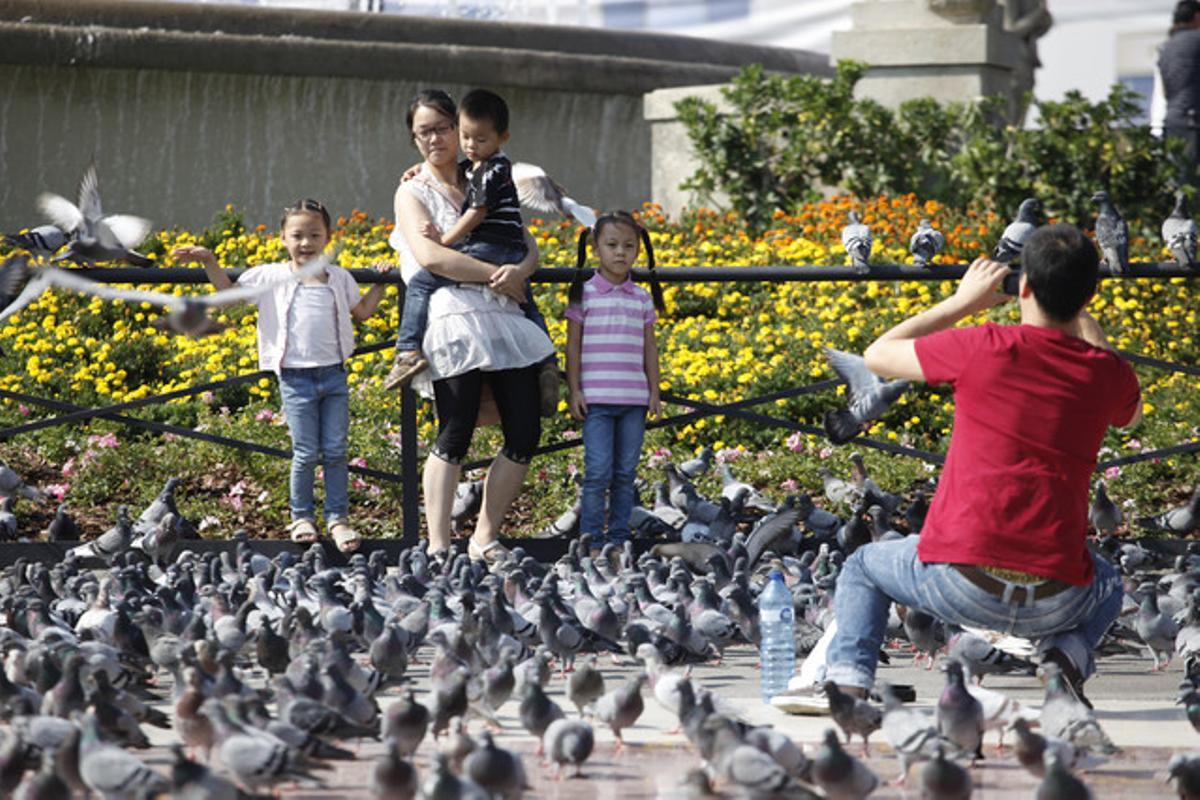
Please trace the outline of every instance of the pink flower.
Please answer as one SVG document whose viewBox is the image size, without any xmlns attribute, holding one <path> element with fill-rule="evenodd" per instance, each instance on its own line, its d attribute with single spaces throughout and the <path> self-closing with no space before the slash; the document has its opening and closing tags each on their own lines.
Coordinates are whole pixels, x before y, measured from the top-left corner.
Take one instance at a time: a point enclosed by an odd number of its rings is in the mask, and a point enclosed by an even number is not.
<svg viewBox="0 0 1200 800">
<path fill-rule="evenodd" d="M 274 420 L 275 416 L 275 412 L 269 408 L 262 408 L 255 416 L 256 421 L 263 422 L 270 422 Z"/>
<path fill-rule="evenodd" d="M 726 448 L 717 452 L 716 457 L 719 464 L 732 463 L 741 457 L 745 453 L 739 448 Z"/>
<path fill-rule="evenodd" d="M 833 453 L 833 449 L 829 447 L 822 447 L 818 454 L 821 459 L 826 459 L 830 457 Z"/>
<path fill-rule="evenodd" d="M 21 416 L 26 417 L 31 413 L 29 407 L 22 403 L 19 403 L 17 408 L 18 412 Z"/>
<path fill-rule="evenodd" d="M 666 459 L 656 451 L 656 452 L 651 455 L 647 458 L 647 466 L 652 469 L 656 469 L 662 466 Z"/>
<path fill-rule="evenodd" d="M 45 493 L 56 500 L 61 501 L 70 488 L 70 483 L 65 483 L 46 484 L 42 485 L 42 489 Z"/>
<path fill-rule="evenodd" d="M 359 477 L 356 476 L 351 479 L 351 485 L 353 489 L 358 490 L 363 490 L 367 488 L 368 484 Z"/>
<path fill-rule="evenodd" d="M 243 499 L 239 496 L 228 496 L 222 499 L 224 502 L 235 510 L 240 511 L 243 506 Z"/>
<path fill-rule="evenodd" d="M 790 478 L 783 481 L 778 485 L 780 489 L 787 492 L 793 492 L 797 490 L 799 484 L 793 479 Z"/>
<path fill-rule="evenodd" d="M 1143 449 L 1143 446 L 1139 439 L 1133 438 L 1126 444 L 1129 449 L 1139 450 Z"/>
<path fill-rule="evenodd" d="M 242 496 L 245 492 L 246 487 L 244 481 L 238 481 L 238 482 L 230 486 L 228 490 L 228 496 Z"/>
<path fill-rule="evenodd" d="M 348 465 L 361 468 L 365 468 L 369 465 L 365 457 L 357 456 L 349 460 Z"/>
<path fill-rule="evenodd" d="M 1117 478 L 1121 473 L 1121 468 L 1118 466 L 1109 466 L 1104 472 L 1105 478 L 1111 480 Z"/>
<path fill-rule="evenodd" d="M 574 477 L 578 472 L 578 465 L 574 462 L 569 462 L 567 465 L 567 471 L 569 476 Z"/>
<path fill-rule="evenodd" d="M 544 468 L 540 468 L 536 474 L 536 477 L 539 482 L 546 482 L 548 478 L 548 471 Z"/>
<path fill-rule="evenodd" d="M 793 452 L 798 453 L 804 452 L 806 448 L 806 444 L 803 435 L 798 431 L 793 433 L 787 438 L 786 443 L 787 448 Z"/>
<path fill-rule="evenodd" d="M 87 440 L 89 448 L 100 449 L 115 448 L 119 446 L 119 440 L 115 433 L 110 432 L 102 435 L 90 435 Z"/>
<path fill-rule="evenodd" d="M 562 438 L 566 440 L 575 440 L 579 439 L 581 435 L 580 431 L 572 429 L 566 429 L 561 433 Z"/>
<path fill-rule="evenodd" d="M 215 397 L 214 393 L 210 391 L 206 391 L 200 394 L 200 398 L 201 402 L 207 405 L 211 405 L 214 401 Z"/>
<path fill-rule="evenodd" d="M 654 455 L 664 458 L 669 457 L 671 454 L 667 448 L 663 447 L 659 447 L 654 451 Z"/>
<path fill-rule="evenodd" d="M 61 469 L 62 477 L 67 478 L 71 477 L 76 472 L 76 460 L 72 457 L 67 460 L 63 465 Z"/>
</svg>

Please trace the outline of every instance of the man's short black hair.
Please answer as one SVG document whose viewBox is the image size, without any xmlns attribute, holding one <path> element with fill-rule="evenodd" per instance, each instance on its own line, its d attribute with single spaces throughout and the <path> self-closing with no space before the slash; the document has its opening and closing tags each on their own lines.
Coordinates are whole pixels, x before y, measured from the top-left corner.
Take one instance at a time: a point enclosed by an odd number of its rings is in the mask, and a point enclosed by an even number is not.
<svg viewBox="0 0 1200 800">
<path fill-rule="evenodd" d="M 1093 242 L 1077 227 L 1067 224 L 1057 224 L 1039 227 L 1025 243 L 1022 253 L 1022 268 L 1036 301 L 1043 311 L 1053 319 L 1060 322 L 1069 322 L 1081 311 L 1095 292 L 1098 281 L 1099 255 Z"/>
<path fill-rule="evenodd" d="M 1197 14 L 1200 13 L 1200 3 L 1195 0 L 1179 0 L 1174 8 L 1173 15 L 1173 25 L 1179 25 L 1186 24 L 1192 21 Z"/>
<path fill-rule="evenodd" d="M 459 114 L 475 121 L 490 121 L 499 135 L 508 132 L 509 120 L 509 111 L 506 102 L 498 95 L 487 90 L 477 89 L 471 91 L 462 98 L 459 105 Z"/>
</svg>

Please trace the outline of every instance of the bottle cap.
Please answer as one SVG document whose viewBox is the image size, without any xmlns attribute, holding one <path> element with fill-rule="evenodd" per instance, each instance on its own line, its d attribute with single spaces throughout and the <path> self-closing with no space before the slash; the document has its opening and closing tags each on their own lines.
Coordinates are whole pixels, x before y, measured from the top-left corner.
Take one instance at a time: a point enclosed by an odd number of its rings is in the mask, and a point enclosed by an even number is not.
<svg viewBox="0 0 1200 800">
<path fill-rule="evenodd" d="M 782 572 L 779 570 L 772 570 L 768 576 L 769 580 L 778 580 L 783 581 L 784 579 Z"/>
</svg>

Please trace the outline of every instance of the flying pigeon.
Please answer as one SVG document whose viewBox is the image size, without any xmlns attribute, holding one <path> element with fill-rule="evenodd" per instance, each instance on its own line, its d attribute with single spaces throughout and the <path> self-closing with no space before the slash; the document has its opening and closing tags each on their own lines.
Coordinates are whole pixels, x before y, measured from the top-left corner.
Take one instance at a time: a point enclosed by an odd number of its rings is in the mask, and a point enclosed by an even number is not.
<svg viewBox="0 0 1200 800">
<path fill-rule="evenodd" d="M 895 400 L 908 390 L 911 383 L 907 380 L 884 381 L 868 369 L 862 356 L 826 347 L 824 353 L 832 368 L 849 389 L 848 408 L 827 411 L 822 422 L 827 436 L 833 444 L 842 444 L 851 440 L 861 432 L 863 426 L 883 415 Z"/>
<path fill-rule="evenodd" d="M 522 162 L 517 162 L 512 165 L 511 173 L 521 204 L 537 212 L 547 214 L 557 214 L 563 217 L 571 217 L 588 228 L 594 227 L 597 218 L 593 210 L 577 202 L 566 194 L 566 190 L 550 178 L 542 168 L 533 164 Z"/>
<path fill-rule="evenodd" d="M 57 252 L 68 240 L 67 234 L 55 225 L 41 225 L 17 234 L 9 234 L 3 236 L 5 243 L 11 246 L 23 249 L 36 256 L 50 256 Z"/>
<path fill-rule="evenodd" d="M 30 265 L 30 258 L 23 254 L 13 254 L 0 263 L 0 310 L 6 308 L 20 296 L 34 272 Z"/>
<path fill-rule="evenodd" d="M 848 212 L 848 223 L 842 230 L 842 242 L 846 251 L 851 257 L 853 266 L 857 274 L 868 274 L 870 270 L 870 258 L 873 245 L 873 236 L 869 227 L 861 222 L 857 212 L 852 210 Z"/>
<path fill-rule="evenodd" d="M 945 245 L 945 238 L 943 234 L 932 226 L 928 220 L 922 219 L 918 224 L 918 229 L 912 236 L 910 240 L 910 252 L 913 257 L 913 266 L 928 267 L 935 256 L 941 252 Z"/>
<path fill-rule="evenodd" d="M 95 166 L 91 165 L 85 173 L 80 184 L 78 205 L 56 194 L 44 193 L 38 197 L 39 208 L 54 225 L 71 236 L 65 251 L 55 256 L 54 261 L 70 260 L 91 267 L 95 262 L 123 260 L 137 267 L 151 266 L 153 261 L 131 249 L 145 239 L 151 228 L 151 223 L 143 218 L 126 215 L 105 215 L 102 209 Z"/>
<path fill-rule="evenodd" d="M 1036 229 L 1041 208 L 1040 202 L 1035 198 L 1027 198 L 1020 204 L 1016 219 L 1006 227 L 993 253 L 994 259 L 1002 263 L 1011 264 L 1020 257 L 1025 243 L 1029 237 Z"/>
<path fill-rule="evenodd" d="M 1095 227 L 1096 238 L 1104 259 L 1113 274 L 1123 274 L 1128 268 L 1128 226 L 1106 192 L 1101 191 L 1092 196 L 1092 201 L 1098 205 L 1099 211 Z"/>
<path fill-rule="evenodd" d="M 1170 215 L 1163 221 L 1161 231 L 1165 246 L 1170 250 L 1175 261 L 1182 266 L 1196 268 L 1197 227 L 1191 216 L 1187 196 L 1181 192 L 1176 195 L 1175 205 Z"/>
</svg>

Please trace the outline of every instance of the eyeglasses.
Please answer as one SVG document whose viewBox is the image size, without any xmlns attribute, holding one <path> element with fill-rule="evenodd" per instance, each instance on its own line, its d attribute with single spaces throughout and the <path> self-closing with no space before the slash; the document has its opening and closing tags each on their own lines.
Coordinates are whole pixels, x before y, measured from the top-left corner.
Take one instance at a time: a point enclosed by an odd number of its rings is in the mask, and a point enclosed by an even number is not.
<svg viewBox="0 0 1200 800">
<path fill-rule="evenodd" d="M 449 135 L 454 129 L 454 125 L 447 123 L 443 123 L 433 127 L 416 130 L 413 131 L 413 138 L 418 141 L 423 142 L 428 142 L 437 137 L 443 137 Z"/>
</svg>

